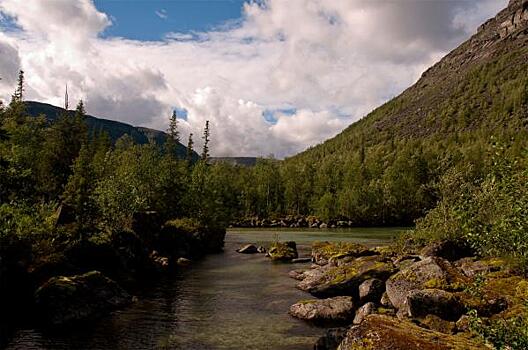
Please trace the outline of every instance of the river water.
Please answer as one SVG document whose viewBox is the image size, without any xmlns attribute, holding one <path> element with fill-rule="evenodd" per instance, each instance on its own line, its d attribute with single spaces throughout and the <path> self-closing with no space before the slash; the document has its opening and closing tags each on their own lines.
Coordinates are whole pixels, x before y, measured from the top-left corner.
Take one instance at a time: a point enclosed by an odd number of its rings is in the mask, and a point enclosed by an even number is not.
<svg viewBox="0 0 528 350">
<path fill-rule="evenodd" d="M 311 241 L 352 241 L 372 246 L 386 244 L 401 230 L 397 228 L 370 229 L 331 230 L 232 230 L 227 233 L 224 253 L 209 256 L 171 277 L 145 286 L 138 294 L 138 302 L 99 321 L 95 325 L 63 334 L 50 334 L 34 329 L 22 329 L 15 332 L 6 349 L 77 349 L 81 350 L 114 349 L 265 349 L 280 350 L 311 349 L 314 343 L 324 330 L 288 316 L 289 306 L 299 300 L 312 298 L 307 294 L 294 288 L 296 281 L 287 277 L 291 269 L 306 268 L 308 264 L 283 264 L 270 262 L 263 254 L 245 255 L 236 253 L 235 249 L 247 242 L 267 246 L 276 239 L 297 241 L 300 256 L 309 256 Z"/>
</svg>

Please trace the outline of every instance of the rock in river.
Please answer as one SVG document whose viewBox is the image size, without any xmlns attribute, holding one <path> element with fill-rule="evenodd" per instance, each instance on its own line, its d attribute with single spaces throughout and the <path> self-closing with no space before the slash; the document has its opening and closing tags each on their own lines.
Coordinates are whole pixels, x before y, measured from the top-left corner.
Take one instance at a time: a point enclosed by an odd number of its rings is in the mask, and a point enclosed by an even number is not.
<svg viewBox="0 0 528 350">
<path fill-rule="evenodd" d="M 317 300 L 306 300 L 295 304 L 290 307 L 290 314 L 295 317 L 302 319 L 319 323 L 324 322 L 347 322 L 354 318 L 354 303 L 352 297 L 339 296 L 339 297 Z"/>
<path fill-rule="evenodd" d="M 36 306 L 43 322 L 49 326 L 57 326 L 68 325 L 74 322 L 93 320 L 132 302 L 132 297 L 115 282 L 96 271 L 92 271 L 85 274 L 70 277 L 60 276 L 51 278 L 38 289 L 35 294 Z"/>
<path fill-rule="evenodd" d="M 294 259 L 298 258 L 298 253 L 296 247 L 296 243 L 292 241 L 288 241 L 286 242 L 276 242 L 272 243 L 268 252 L 268 256 L 275 261 L 290 261 Z"/>
<path fill-rule="evenodd" d="M 237 250 L 238 253 L 245 254 L 254 254 L 258 253 L 258 249 L 255 245 L 251 244 L 247 244 L 238 249 Z"/>
</svg>

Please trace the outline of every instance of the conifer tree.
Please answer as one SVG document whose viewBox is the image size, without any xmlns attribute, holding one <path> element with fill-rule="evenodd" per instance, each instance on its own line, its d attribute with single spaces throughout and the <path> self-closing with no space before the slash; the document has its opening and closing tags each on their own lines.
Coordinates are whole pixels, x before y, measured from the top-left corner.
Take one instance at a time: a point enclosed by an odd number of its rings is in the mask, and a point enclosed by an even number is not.
<svg viewBox="0 0 528 350">
<path fill-rule="evenodd" d="M 206 121 L 203 137 L 204 143 L 201 158 L 203 161 L 207 161 L 209 157 L 209 147 L 208 145 L 210 140 L 210 136 L 209 121 Z"/>
<path fill-rule="evenodd" d="M 167 154 L 172 156 L 176 154 L 177 146 L 180 140 L 179 136 L 177 116 L 176 111 L 174 111 L 169 119 L 169 127 L 167 130 L 168 135 L 165 144 L 165 149 Z"/>
<path fill-rule="evenodd" d="M 22 102 L 23 100 L 25 88 L 24 85 L 24 71 L 20 70 L 17 83 L 17 87 L 12 97 L 12 102 Z"/>
<path fill-rule="evenodd" d="M 187 147 L 187 152 L 186 159 L 189 164 L 191 164 L 193 159 L 193 151 L 194 153 L 193 146 L 194 146 L 193 135 L 191 132 L 189 135 Z"/>
</svg>

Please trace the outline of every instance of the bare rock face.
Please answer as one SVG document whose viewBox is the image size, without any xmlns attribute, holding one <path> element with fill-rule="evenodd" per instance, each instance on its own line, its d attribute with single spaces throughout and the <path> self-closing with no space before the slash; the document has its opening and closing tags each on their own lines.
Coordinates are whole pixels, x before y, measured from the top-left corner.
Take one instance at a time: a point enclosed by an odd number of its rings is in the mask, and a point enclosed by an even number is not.
<svg viewBox="0 0 528 350">
<path fill-rule="evenodd" d="M 467 277 L 462 274 L 459 270 L 455 268 L 447 261 L 441 258 L 434 257 L 430 257 L 412 264 L 393 275 L 386 281 L 386 292 L 393 306 L 399 309 L 404 306 L 408 293 L 413 290 L 418 290 L 434 288 L 438 288 L 445 289 L 463 283 L 467 281 Z"/>
<path fill-rule="evenodd" d="M 500 37 L 504 38 L 513 33 L 525 28 L 528 24 L 528 1 L 524 0 L 511 0 L 508 6 L 507 10 L 509 10 L 508 16 L 501 21 L 499 28 Z"/>
<path fill-rule="evenodd" d="M 338 347 L 338 350 L 374 349 L 379 350 L 449 350 L 458 349 L 473 350 L 485 348 L 484 345 L 457 335 L 448 335 L 432 330 L 422 328 L 408 321 L 401 321 L 395 318 L 382 315 L 368 315 L 362 323 L 349 329 L 345 338 Z"/>
<path fill-rule="evenodd" d="M 306 300 L 295 304 L 290 307 L 290 314 L 293 316 L 301 319 L 318 323 L 323 323 L 327 322 L 336 323 L 336 322 L 341 323 L 350 321 L 354 316 L 354 310 L 355 308 L 353 298 L 349 297 L 342 296 L 338 297 L 318 300 Z"/>
</svg>

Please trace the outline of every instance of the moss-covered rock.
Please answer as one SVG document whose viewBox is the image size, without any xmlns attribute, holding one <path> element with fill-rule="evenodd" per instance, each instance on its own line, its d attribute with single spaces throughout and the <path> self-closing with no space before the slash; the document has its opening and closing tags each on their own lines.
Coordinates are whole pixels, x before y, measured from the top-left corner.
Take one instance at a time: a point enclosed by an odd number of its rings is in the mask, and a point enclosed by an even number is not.
<svg viewBox="0 0 528 350">
<path fill-rule="evenodd" d="M 85 274 L 70 277 L 64 276 L 60 276 L 51 278 L 38 289 L 35 294 L 35 302 L 41 320 L 48 326 L 56 326 L 71 325 L 78 322 L 92 320 L 102 316 L 118 308 L 128 305 L 132 301 L 132 297 L 115 282 L 106 277 L 96 270 Z"/>
<path fill-rule="evenodd" d="M 296 247 L 296 243 L 292 241 L 285 242 L 273 242 L 268 251 L 268 255 L 272 261 L 290 261 L 294 259 L 298 258 L 298 253 Z"/>
<path fill-rule="evenodd" d="M 349 242 L 314 242 L 312 245 L 312 258 L 315 263 L 319 265 L 324 265 L 332 261 L 348 257 L 356 257 L 380 254 L 360 244 Z"/>
<path fill-rule="evenodd" d="M 371 315 L 366 317 L 362 323 L 349 329 L 345 338 L 337 349 L 342 350 L 447 350 L 473 350 L 485 348 L 485 345 L 461 335 L 449 335 L 420 327 L 413 323 L 406 321 L 401 321 L 395 318 L 383 315 Z"/>
<path fill-rule="evenodd" d="M 353 296 L 358 299 L 359 295 L 359 285 L 367 280 L 375 278 L 384 281 L 395 271 L 395 267 L 390 260 L 379 256 L 364 256 L 338 266 L 323 266 L 304 279 L 296 286 L 300 289 L 308 292 L 317 297 L 329 297 L 341 295 Z"/>
<path fill-rule="evenodd" d="M 457 328 L 455 322 L 448 321 L 441 318 L 435 315 L 428 315 L 420 321 L 420 325 L 426 328 L 443 333 L 448 334 L 453 334 Z"/>
<path fill-rule="evenodd" d="M 339 323 L 346 323 L 352 320 L 354 316 L 355 304 L 354 306 L 353 298 L 344 296 L 343 296 L 333 298 L 307 300 L 301 301 L 291 306 L 289 312 L 294 317 L 320 324 L 323 323 L 330 323 L 334 324 Z"/>
<path fill-rule="evenodd" d="M 423 318 L 429 315 L 435 315 L 445 320 L 454 321 L 458 320 L 465 311 L 464 307 L 457 297 L 452 293 L 437 289 L 426 289 L 422 290 L 413 290 L 408 293 L 403 308 L 410 318 Z"/>
<path fill-rule="evenodd" d="M 444 240 L 440 241 L 434 242 L 425 247 L 421 250 L 420 255 L 427 257 L 438 257 L 443 258 L 449 261 L 455 261 L 467 257 L 473 256 L 475 252 L 471 248 L 467 242 L 455 240 Z"/>
<path fill-rule="evenodd" d="M 445 259 L 434 257 L 430 257 L 421 261 L 413 263 L 392 276 L 386 281 L 386 291 L 394 307 L 401 308 L 404 304 L 408 294 L 411 290 L 432 289 L 454 290 L 462 288 L 468 280 L 459 270 L 455 268 Z"/>
</svg>

